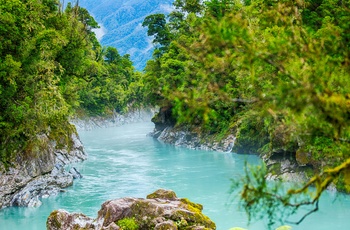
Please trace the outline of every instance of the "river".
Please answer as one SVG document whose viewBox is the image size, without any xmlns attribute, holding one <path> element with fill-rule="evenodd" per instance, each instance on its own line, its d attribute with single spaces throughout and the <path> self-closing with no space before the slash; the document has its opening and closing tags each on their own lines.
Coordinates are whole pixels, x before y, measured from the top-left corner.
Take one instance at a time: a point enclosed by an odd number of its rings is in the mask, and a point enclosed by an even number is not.
<svg viewBox="0 0 350 230">
<path fill-rule="evenodd" d="M 74 165 L 83 175 L 82 179 L 75 180 L 74 185 L 61 194 L 43 200 L 43 205 L 38 208 L 23 208 L 13 207 L 0 210 L 0 230 L 38 230 L 45 229 L 46 218 L 54 209 L 64 209 L 70 212 L 82 212 L 88 216 L 95 217 L 102 203 L 107 200 L 125 197 L 144 197 L 159 188 L 173 189 L 179 197 L 185 197 L 204 206 L 203 212 L 215 222 L 218 230 L 227 230 L 232 227 L 243 227 L 250 230 L 261 230 L 266 229 L 264 221 L 255 222 L 248 226 L 245 213 L 237 208 L 237 201 L 230 202 L 231 198 L 229 192 L 232 178 L 238 178 L 242 174 L 245 160 L 252 164 L 257 164 L 261 161 L 255 156 L 241 155 L 208 151 L 191 150 L 164 144 L 146 136 L 153 128 L 153 124 L 149 122 L 125 125 L 120 127 L 83 131 L 79 133 L 88 154 L 88 160 Z M 293 230 L 327 230 L 331 229 L 344 230 L 349 229 L 350 223 L 350 196 L 326 192 L 321 198 L 319 211 L 306 219 L 301 225 L 293 226 Z"/>
</svg>

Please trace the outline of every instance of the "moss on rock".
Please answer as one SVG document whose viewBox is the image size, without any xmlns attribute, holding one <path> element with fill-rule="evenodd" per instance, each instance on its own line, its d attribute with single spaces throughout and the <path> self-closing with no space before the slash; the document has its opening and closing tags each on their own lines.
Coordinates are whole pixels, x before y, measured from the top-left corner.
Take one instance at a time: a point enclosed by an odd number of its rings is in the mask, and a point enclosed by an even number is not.
<svg viewBox="0 0 350 230">
<path fill-rule="evenodd" d="M 203 206 L 192 202 L 185 198 L 179 199 L 173 191 L 161 189 L 147 196 L 147 199 L 137 198 L 124 198 L 108 201 L 102 205 L 97 218 L 93 220 L 81 214 L 70 214 L 63 210 L 56 211 L 52 212 L 47 222 L 47 229 L 55 230 L 72 229 L 78 228 L 79 229 L 110 229 L 112 224 L 112 230 L 123 226 L 116 226 L 116 224 L 121 224 L 120 220 L 132 219 L 138 227 L 137 229 L 143 230 L 156 229 L 160 230 L 164 229 L 175 230 L 190 230 L 203 229 L 212 230 L 216 229 L 215 223 L 202 213 Z"/>
<path fill-rule="evenodd" d="M 159 189 L 154 192 L 146 196 L 148 197 L 145 198 L 150 199 L 157 199 L 155 198 L 162 199 L 173 200 L 177 199 L 176 193 L 173 191 L 171 190 Z"/>
</svg>

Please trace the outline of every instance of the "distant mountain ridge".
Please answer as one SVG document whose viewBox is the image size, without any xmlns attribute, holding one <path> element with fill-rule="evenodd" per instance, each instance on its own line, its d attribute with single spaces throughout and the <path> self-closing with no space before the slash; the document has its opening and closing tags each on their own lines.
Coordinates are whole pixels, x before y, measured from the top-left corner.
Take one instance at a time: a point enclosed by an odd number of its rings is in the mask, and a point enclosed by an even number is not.
<svg viewBox="0 0 350 230">
<path fill-rule="evenodd" d="M 104 33 L 100 40 L 101 44 L 105 46 L 112 46 L 117 48 L 121 55 L 129 53 L 136 69 L 141 70 L 143 69 L 146 63 L 152 56 L 153 49 L 152 38 L 147 36 L 147 28 L 142 27 L 142 23 L 145 17 L 151 14 L 158 13 L 167 13 L 171 12 L 173 0 L 102 0 L 98 1 L 94 0 L 79 0 L 79 6 L 86 8 L 99 24 L 103 28 L 99 31 Z"/>
</svg>

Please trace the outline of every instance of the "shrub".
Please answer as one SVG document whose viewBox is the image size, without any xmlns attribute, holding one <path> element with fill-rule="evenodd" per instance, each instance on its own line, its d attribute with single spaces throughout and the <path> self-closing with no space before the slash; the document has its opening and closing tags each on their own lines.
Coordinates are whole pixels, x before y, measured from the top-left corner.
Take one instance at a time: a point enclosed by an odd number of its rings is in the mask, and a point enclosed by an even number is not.
<svg viewBox="0 0 350 230">
<path fill-rule="evenodd" d="M 139 227 L 134 218 L 124 218 L 120 220 L 117 223 L 118 226 L 123 230 L 138 230 L 139 228 Z"/>
</svg>

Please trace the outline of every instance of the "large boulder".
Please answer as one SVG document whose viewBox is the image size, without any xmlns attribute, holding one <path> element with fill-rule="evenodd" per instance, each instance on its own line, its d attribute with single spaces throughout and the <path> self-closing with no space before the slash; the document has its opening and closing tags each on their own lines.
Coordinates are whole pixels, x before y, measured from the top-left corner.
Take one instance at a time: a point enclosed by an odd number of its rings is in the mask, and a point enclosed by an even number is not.
<svg viewBox="0 0 350 230">
<path fill-rule="evenodd" d="M 82 214 L 74 213 L 70 214 L 63 210 L 56 210 L 51 213 L 47 220 L 47 229 L 52 230 L 81 229 L 89 229 L 93 230 L 108 229 L 120 229 L 118 222 L 122 220 L 129 219 L 135 222 L 140 230 L 159 229 L 172 229 L 177 230 L 186 229 L 190 230 L 201 229 L 216 229 L 215 223 L 202 213 L 202 205 L 194 203 L 184 198 L 177 198 L 176 194 L 170 190 L 160 189 L 149 195 L 146 199 L 140 198 L 130 198 L 130 197 L 112 200 L 107 201 L 103 203 L 96 219 L 89 218 Z"/>
</svg>

